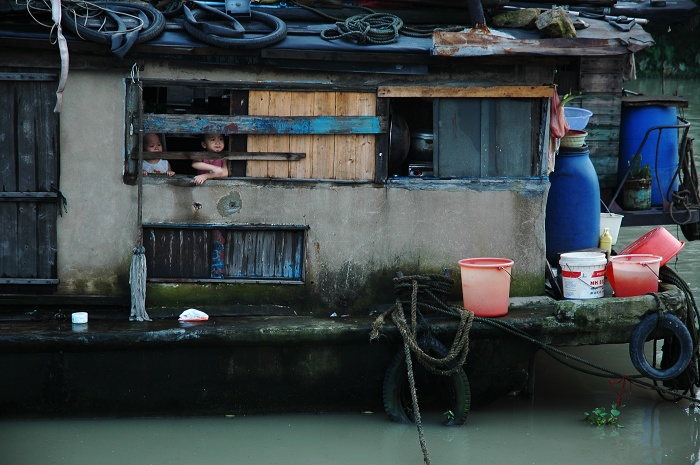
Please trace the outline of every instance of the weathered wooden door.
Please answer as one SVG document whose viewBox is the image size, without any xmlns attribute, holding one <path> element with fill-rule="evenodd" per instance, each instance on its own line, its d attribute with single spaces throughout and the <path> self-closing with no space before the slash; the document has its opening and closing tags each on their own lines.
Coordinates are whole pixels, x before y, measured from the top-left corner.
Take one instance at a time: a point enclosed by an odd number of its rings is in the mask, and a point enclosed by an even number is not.
<svg viewBox="0 0 700 465">
<path fill-rule="evenodd" d="M 57 240 L 56 223 L 62 197 L 59 192 L 58 177 L 59 135 L 58 114 L 53 112 L 56 97 L 57 75 L 49 73 L 0 72 L 0 292 L 37 292 L 37 285 L 57 285 Z"/>
</svg>

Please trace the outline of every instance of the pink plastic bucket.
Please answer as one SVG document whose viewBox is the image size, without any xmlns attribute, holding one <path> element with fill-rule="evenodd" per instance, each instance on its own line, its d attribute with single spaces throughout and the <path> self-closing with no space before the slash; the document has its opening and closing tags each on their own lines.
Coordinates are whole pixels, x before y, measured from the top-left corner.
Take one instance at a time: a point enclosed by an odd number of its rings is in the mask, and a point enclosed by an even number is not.
<svg viewBox="0 0 700 465">
<path fill-rule="evenodd" d="M 684 247 L 685 243 L 677 240 L 672 234 L 662 227 L 657 227 L 643 235 L 621 251 L 618 255 L 641 254 L 648 254 L 660 256 L 662 258 L 660 266 L 663 266 L 679 252 Z"/>
<path fill-rule="evenodd" d="M 458 261 L 461 271 L 462 287 L 464 308 L 473 311 L 476 316 L 487 317 L 494 317 L 506 315 L 508 311 L 511 274 L 511 269 L 514 264 L 513 260 L 500 258 L 469 258 Z"/>
<path fill-rule="evenodd" d="M 647 254 L 629 254 L 627 255 L 619 255 L 610 257 L 607 267 L 606 274 L 616 297 L 625 297 L 636 296 L 658 291 L 659 273 L 660 263 L 663 257 Z"/>
</svg>

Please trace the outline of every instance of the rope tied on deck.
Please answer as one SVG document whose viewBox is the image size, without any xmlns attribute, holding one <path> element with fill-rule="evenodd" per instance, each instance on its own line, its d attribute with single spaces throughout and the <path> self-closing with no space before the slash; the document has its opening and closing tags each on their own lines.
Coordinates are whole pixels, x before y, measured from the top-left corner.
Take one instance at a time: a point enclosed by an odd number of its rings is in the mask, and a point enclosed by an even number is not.
<svg viewBox="0 0 700 465">
<path fill-rule="evenodd" d="M 411 353 L 415 354 L 417 361 L 431 372 L 447 376 L 461 369 L 468 355 L 469 333 L 474 317 L 473 312 L 452 307 L 445 303 L 444 298 L 448 296 L 454 280 L 446 276 L 432 275 L 434 276 L 402 276 L 394 279 L 396 297 L 396 304 L 376 318 L 370 333 L 370 341 L 378 338 L 385 319 L 390 315 L 402 337 L 414 417 L 425 464 L 430 465 L 430 458 L 425 439 L 418 402 Z M 429 310 L 460 317 L 460 323 L 449 351 L 444 358 L 436 358 L 429 355 L 418 343 L 419 335 L 431 330 L 420 309 Z M 410 304 L 410 325 L 406 318 L 405 304 Z M 410 290 L 410 300 L 404 300 Z"/>
<path fill-rule="evenodd" d="M 395 292 L 397 296 L 395 305 L 376 318 L 370 336 L 370 341 L 378 338 L 385 319 L 389 316 L 397 327 L 404 341 L 415 355 L 419 363 L 433 373 L 447 376 L 457 371 L 464 363 L 468 354 L 469 340 L 469 334 L 474 318 L 473 312 L 448 305 L 444 300 L 450 294 L 453 282 L 451 278 L 438 275 L 398 277 L 394 279 Z M 429 327 L 421 311 L 431 311 L 445 315 L 459 318 L 460 322 L 447 355 L 443 358 L 434 358 L 421 348 L 418 342 L 419 331 L 430 331 Z M 410 325 L 406 318 L 406 311 L 404 307 L 407 303 L 410 307 Z M 410 300 L 405 300 L 406 294 L 410 295 Z"/>
</svg>

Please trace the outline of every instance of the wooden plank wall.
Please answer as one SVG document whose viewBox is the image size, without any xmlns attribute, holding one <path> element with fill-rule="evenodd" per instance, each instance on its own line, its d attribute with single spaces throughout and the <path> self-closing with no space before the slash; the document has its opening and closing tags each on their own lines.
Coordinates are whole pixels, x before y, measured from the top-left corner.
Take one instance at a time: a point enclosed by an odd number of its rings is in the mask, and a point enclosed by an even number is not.
<svg viewBox="0 0 700 465">
<path fill-rule="evenodd" d="M 154 228 L 144 227 L 144 244 L 149 278 L 178 278 L 182 277 L 191 278 L 209 278 L 211 273 L 210 269 L 211 257 L 211 231 L 206 229 L 168 228 Z"/>
<path fill-rule="evenodd" d="M 373 180 L 375 171 L 375 135 L 272 135 L 268 136 L 248 135 L 248 152 L 306 152 L 306 158 L 296 161 L 251 161 L 247 162 L 246 177 L 330 179 L 347 180 Z M 377 101 L 375 93 L 345 92 L 292 92 L 251 90 L 249 96 L 249 115 L 264 116 L 376 116 Z"/>
<path fill-rule="evenodd" d="M 612 189 L 616 188 L 619 152 L 621 110 L 623 79 L 625 56 L 615 56 L 611 57 L 582 57 L 579 76 L 579 88 L 583 95 L 571 102 L 570 106 L 580 106 L 594 112 L 586 129 L 588 133 L 586 141 L 589 146 L 591 159 L 596 169 L 600 183 L 601 190 Z"/>
<path fill-rule="evenodd" d="M 56 224 L 58 209 L 55 192 L 58 187 L 58 114 L 54 113 L 56 78 L 35 77 L 30 72 L 21 77 L 0 80 L 0 181 L 0 191 L 7 196 L 0 199 L 0 278 L 17 279 L 11 283 L 46 284 L 56 284 L 57 237 Z"/>
<path fill-rule="evenodd" d="M 273 278 L 293 280 L 300 280 L 302 276 L 304 230 L 280 230 L 230 230 L 226 232 L 226 241 L 225 276 L 236 278 Z"/>
</svg>

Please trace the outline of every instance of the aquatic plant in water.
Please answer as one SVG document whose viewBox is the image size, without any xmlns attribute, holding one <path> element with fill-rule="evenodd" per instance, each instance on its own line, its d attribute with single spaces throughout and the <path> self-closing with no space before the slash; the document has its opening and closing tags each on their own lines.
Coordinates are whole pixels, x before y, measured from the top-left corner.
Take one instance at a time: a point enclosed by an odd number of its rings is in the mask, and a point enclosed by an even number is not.
<svg viewBox="0 0 700 465">
<path fill-rule="evenodd" d="M 584 412 L 585 420 L 590 424 L 598 427 L 607 425 L 619 428 L 623 428 L 623 426 L 616 422 L 621 412 L 619 408 L 623 407 L 622 405 L 618 407 L 614 403 L 611 407 L 609 414 L 604 407 L 595 408 L 592 412 Z"/>
</svg>

